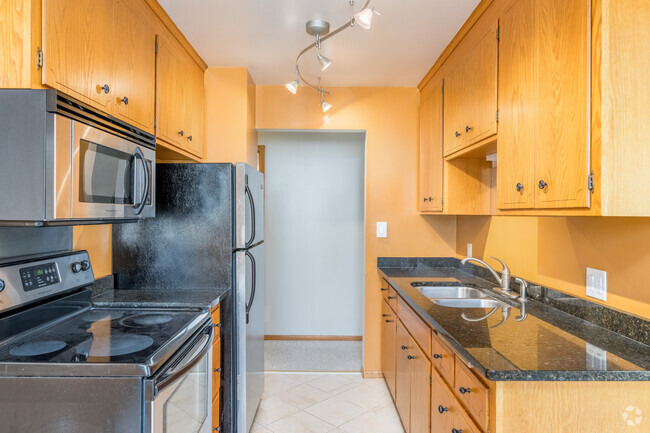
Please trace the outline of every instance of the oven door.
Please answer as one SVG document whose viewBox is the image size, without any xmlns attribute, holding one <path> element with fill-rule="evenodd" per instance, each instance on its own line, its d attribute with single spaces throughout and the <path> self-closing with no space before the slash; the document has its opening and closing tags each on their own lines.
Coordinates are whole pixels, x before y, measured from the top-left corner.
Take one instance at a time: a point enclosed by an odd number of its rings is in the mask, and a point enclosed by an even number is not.
<svg viewBox="0 0 650 433">
<path fill-rule="evenodd" d="M 211 429 L 211 353 L 213 333 L 211 322 L 204 330 L 181 350 L 175 360 L 171 361 L 167 369 L 154 378 L 153 386 L 154 394 L 151 413 L 153 419 L 148 423 L 151 427 L 147 431 L 154 433 L 209 433 Z"/>
<path fill-rule="evenodd" d="M 82 220 L 103 219 L 133 219 L 155 216 L 154 196 L 155 170 L 155 151 L 149 148 L 77 121 L 73 121 L 72 136 L 72 219 Z"/>
</svg>

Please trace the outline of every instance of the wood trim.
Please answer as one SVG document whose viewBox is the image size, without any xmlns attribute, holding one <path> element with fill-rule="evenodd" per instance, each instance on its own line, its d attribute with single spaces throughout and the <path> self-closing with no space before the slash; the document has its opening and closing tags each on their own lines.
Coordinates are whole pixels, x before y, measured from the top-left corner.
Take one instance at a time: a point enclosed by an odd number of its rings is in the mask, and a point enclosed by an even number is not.
<svg viewBox="0 0 650 433">
<path fill-rule="evenodd" d="M 265 335 L 264 340 L 276 340 L 299 341 L 361 341 L 363 340 L 362 336 L 353 336 L 331 335 Z"/>
<path fill-rule="evenodd" d="M 161 22 L 182 46 L 193 59 L 202 69 L 204 72 L 207 68 L 207 65 L 192 46 L 180 30 L 162 7 L 157 0 L 144 0 L 154 12 Z"/>
<path fill-rule="evenodd" d="M 261 173 L 265 174 L 265 146 L 263 145 L 258 145 L 258 169 Z"/>
<path fill-rule="evenodd" d="M 361 371 L 362 377 L 365 379 L 383 379 L 384 377 L 383 372 L 381 371 L 364 371 L 363 367 L 362 366 Z"/>
<path fill-rule="evenodd" d="M 476 7 L 460 29 L 435 62 L 434 64 L 418 85 L 418 89 L 422 90 L 427 83 L 441 67 L 454 50 L 459 44 L 482 15 L 488 8 L 492 4 L 494 0 L 482 0 L 477 7 Z"/>
</svg>

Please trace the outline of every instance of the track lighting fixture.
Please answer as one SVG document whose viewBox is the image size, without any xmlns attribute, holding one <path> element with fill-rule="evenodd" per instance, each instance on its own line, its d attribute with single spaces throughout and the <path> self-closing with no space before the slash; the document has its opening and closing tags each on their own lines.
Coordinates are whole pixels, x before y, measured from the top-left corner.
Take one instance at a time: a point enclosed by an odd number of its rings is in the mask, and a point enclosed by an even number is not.
<svg viewBox="0 0 650 433">
<path fill-rule="evenodd" d="M 325 71 L 332 63 L 332 60 L 321 54 L 321 43 L 326 40 L 346 29 L 354 26 L 355 22 L 365 29 L 369 29 L 373 18 L 374 14 L 381 15 L 374 10 L 374 6 L 369 6 L 371 0 L 367 0 L 361 10 L 351 16 L 349 20 L 344 24 L 330 33 L 330 23 L 321 19 L 312 19 L 306 23 L 306 30 L 308 34 L 316 37 L 316 41 L 308 46 L 299 53 L 296 59 L 295 69 L 296 71 L 296 79 L 290 82 L 285 85 L 291 93 L 296 94 L 298 86 L 302 84 L 316 91 L 320 94 L 320 102 L 323 112 L 326 112 L 333 106 L 324 100 L 324 93 L 330 94 L 322 88 L 320 84 L 320 77 L 318 77 L 318 86 L 314 86 L 301 75 L 299 67 L 299 61 L 303 54 L 315 47 L 317 48 L 317 59 L 321 67 L 321 71 Z M 354 0 L 349 0 L 350 6 L 354 6 Z"/>
</svg>

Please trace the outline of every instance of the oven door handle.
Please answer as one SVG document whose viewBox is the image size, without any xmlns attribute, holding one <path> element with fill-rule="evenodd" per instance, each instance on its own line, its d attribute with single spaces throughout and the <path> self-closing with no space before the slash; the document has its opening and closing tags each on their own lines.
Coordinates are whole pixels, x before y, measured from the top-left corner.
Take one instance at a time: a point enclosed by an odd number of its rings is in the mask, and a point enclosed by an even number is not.
<svg viewBox="0 0 650 433">
<path fill-rule="evenodd" d="M 211 348 L 212 344 L 213 330 L 213 326 L 208 326 L 203 331 L 204 335 L 199 339 L 204 341 L 202 349 L 188 360 L 185 359 L 199 343 L 191 344 L 191 347 L 185 351 L 180 360 L 178 365 L 172 367 L 169 371 L 164 373 L 163 378 L 155 383 L 154 390 L 154 396 L 176 381 L 177 379 L 185 374 L 201 361 L 206 354 Z"/>
<path fill-rule="evenodd" d="M 135 211 L 135 215 L 139 215 L 143 210 L 146 204 L 149 193 L 149 175 L 150 177 L 149 168 L 147 162 L 142 152 L 139 147 L 136 147 L 133 155 L 136 159 L 140 159 L 143 165 L 144 175 L 144 187 L 142 195 L 142 200 L 139 204 L 135 205 L 136 207 Z"/>
</svg>

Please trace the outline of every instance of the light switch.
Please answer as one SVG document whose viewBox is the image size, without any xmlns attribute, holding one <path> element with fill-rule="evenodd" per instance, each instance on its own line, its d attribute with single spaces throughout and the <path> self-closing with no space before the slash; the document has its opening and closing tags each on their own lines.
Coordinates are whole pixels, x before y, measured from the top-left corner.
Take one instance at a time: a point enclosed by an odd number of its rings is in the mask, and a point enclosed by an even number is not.
<svg viewBox="0 0 650 433">
<path fill-rule="evenodd" d="M 377 233 L 376 237 L 379 238 L 387 238 L 387 222 L 377 222 Z"/>
<path fill-rule="evenodd" d="M 607 299 L 607 272 L 605 271 L 589 268 L 587 268 L 586 275 L 586 295 L 604 301 L 608 300 Z"/>
<path fill-rule="evenodd" d="M 472 256 L 472 243 L 467 243 L 467 252 L 466 256 L 469 258 L 473 257 Z"/>
</svg>

